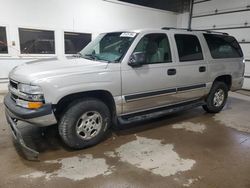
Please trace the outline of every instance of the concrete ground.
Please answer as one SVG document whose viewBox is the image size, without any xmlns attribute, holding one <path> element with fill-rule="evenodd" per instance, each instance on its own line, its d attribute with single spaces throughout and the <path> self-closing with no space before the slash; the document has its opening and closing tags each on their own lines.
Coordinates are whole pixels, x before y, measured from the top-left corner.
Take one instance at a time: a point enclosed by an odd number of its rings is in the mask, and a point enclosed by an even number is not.
<svg viewBox="0 0 250 188">
<path fill-rule="evenodd" d="M 40 162 L 33 162 L 23 159 L 18 153 L 13 143 L 9 127 L 5 121 L 3 107 L 0 103 L 0 187 L 89 187 L 158 187 L 169 187 L 173 188 L 184 187 L 221 188 L 250 188 L 250 97 L 232 92 L 225 108 L 221 113 L 215 115 L 207 114 L 200 108 L 194 109 L 151 121 L 123 127 L 110 133 L 105 140 L 97 146 L 83 150 L 77 151 L 70 150 L 61 143 L 55 127 L 44 130 L 43 134 L 33 132 L 34 139 L 33 145 L 41 151 Z M 27 124 L 21 128 L 26 131 Z M 37 130 L 32 128 L 31 131 Z"/>
</svg>

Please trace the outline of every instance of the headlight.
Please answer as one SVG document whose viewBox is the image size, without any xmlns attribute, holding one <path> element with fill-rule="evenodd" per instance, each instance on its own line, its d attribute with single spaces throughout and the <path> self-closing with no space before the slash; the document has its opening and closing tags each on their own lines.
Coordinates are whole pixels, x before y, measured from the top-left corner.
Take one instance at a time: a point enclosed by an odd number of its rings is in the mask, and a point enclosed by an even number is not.
<svg viewBox="0 0 250 188">
<path fill-rule="evenodd" d="M 41 87 L 32 85 L 24 84 L 12 81 L 10 81 L 9 88 L 9 90 L 13 99 L 16 103 L 19 106 L 30 109 L 37 109 L 43 106 L 45 101 L 44 99 L 44 95 Z"/>
<path fill-rule="evenodd" d="M 17 90 L 13 89 L 11 89 L 12 93 L 19 97 L 16 100 L 16 104 L 19 106 L 30 109 L 37 109 L 43 106 L 44 100 L 44 96 L 42 90 L 40 86 L 36 86 L 19 83 L 17 86 Z"/>
<path fill-rule="evenodd" d="M 43 94 L 42 90 L 40 86 L 35 86 L 24 84 L 20 84 L 22 83 L 18 84 L 18 90 L 23 93 L 28 94 L 35 95 L 39 95 Z"/>
</svg>

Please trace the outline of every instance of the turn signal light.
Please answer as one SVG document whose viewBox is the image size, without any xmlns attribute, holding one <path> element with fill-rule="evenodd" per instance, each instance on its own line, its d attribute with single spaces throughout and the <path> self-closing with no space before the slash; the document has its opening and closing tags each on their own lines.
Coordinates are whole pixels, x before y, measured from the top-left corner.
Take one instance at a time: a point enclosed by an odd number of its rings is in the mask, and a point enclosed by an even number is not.
<svg viewBox="0 0 250 188">
<path fill-rule="evenodd" d="M 37 109 L 43 106 L 43 102 L 38 102 L 26 101 L 19 99 L 17 99 L 16 102 L 17 105 L 25 108 L 32 109 Z"/>
<path fill-rule="evenodd" d="M 41 102 L 28 102 L 28 108 L 31 109 L 37 109 L 41 107 L 42 107 L 43 103 Z"/>
</svg>

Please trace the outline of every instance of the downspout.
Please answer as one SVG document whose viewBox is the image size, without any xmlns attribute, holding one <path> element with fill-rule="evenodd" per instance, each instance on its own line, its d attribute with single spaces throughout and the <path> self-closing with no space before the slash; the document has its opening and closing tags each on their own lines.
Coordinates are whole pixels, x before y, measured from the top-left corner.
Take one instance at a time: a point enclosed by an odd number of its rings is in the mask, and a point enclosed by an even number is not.
<svg viewBox="0 0 250 188">
<path fill-rule="evenodd" d="M 193 12 L 194 0 L 190 0 L 190 9 L 189 18 L 188 29 L 191 30 L 192 28 L 191 29 L 192 22 Z"/>
</svg>

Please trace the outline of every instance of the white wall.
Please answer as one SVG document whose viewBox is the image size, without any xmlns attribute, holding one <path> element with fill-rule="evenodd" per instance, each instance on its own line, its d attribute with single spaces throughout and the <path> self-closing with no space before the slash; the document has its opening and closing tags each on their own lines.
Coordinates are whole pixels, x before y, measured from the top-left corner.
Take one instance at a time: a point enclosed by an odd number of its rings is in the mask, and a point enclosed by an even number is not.
<svg viewBox="0 0 250 188">
<path fill-rule="evenodd" d="M 246 12 L 241 12 L 226 14 L 210 16 L 205 17 L 193 18 L 192 21 L 192 29 L 212 29 L 214 24 L 218 28 L 233 27 L 244 26 L 244 23 L 248 22 L 248 26 L 250 26 L 250 11 L 244 11 Z M 250 5 L 250 0 L 212 0 L 202 3 L 194 4 L 193 16 L 196 16 L 206 14 L 215 13 L 216 8 L 219 12 L 226 11 L 232 11 L 237 10 L 246 9 L 246 7 Z M 241 29 L 219 30 L 225 32 L 226 32 L 236 37 L 237 40 L 240 41 L 244 40 L 250 42 L 250 28 L 245 29 Z M 244 53 L 245 59 L 250 59 L 250 44 L 241 44 Z M 246 68 L 245 75 L 250 77 L 250 61 L 246 61 Z M 246 89 L 250 89 L 250 79 L 245 77 L 244 88 Z"/>
<path fill-rule="evenodd" d="M 188 12 L 184 12 L 186 13 L 178 14 L 177 17 L 177 27 L 180 28 L 188 28 L 189 20 L 190 13 Z"/>
<path fill-rule="evenodd" d="M 9 49 L 9 55 L 0 56 L 0 89 L 6 89 L 6 84 L 1 86 L 1 82 L 5 82 L 9 72 L 14 66 L 35 59 L 42 57 L 36 56 L 25 56 L 20 54 L 18 31 L 19 27 L 38 29 L 46 29 L 55 31 L 56 49 L 56 57 L 61 58 L 65 58 L 64 51 L 63 31 L 70 31 L 92 33 L 94 38 L 99 33 L 107 31 L 146 28 L 160 28 L 165 26 L 176 27 L 177 21 L 177 14 L 170 12 L 157 10 L 139 6 L 128 4 L 120 4 L 99 0 L 47 0 L 0 0 L 1 9 L 0 26 L 6 26 Z M 12 43 L 16 43 L 13 47 Z"/>
</svg>

